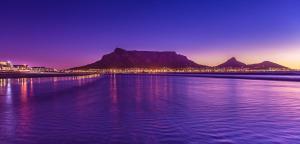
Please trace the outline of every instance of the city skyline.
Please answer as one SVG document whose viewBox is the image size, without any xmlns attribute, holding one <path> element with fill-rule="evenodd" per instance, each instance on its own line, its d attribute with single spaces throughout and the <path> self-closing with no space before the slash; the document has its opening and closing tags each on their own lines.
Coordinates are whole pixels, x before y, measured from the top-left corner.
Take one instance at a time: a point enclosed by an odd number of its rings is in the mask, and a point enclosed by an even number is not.
<svg viewBox="0 0 300 144">
<path fill-rule="evenodd" d="M 186 56 L 197 63 L 211 66 L 218 65 L 233 56 L 247 64 L 260 62 L 266 60 L 275 62 L 294 69 L 300 69 L 300 48 L 299 36 L 300 38 L 299 19 L 300 9 L 299 1 L 291 0 L 285 1 L 281 0 L 227 1 L 135 1 L 92 1 L 88 2 L 78 1 L 37 1 L 31 0 L 26 2 L 18 1 L 2 1 L 0 8 L 0 17 L 2 21 L 0 28 L 2 34 L 0 38 L 0 59 L 13 61 L 14 63 L 53 67 L 61 69 L 84 65 L 99 60 L 103 55 L 112 51 L 116 46 L 131 50 L 164 51 L 175 51 Z"/>
</svg>

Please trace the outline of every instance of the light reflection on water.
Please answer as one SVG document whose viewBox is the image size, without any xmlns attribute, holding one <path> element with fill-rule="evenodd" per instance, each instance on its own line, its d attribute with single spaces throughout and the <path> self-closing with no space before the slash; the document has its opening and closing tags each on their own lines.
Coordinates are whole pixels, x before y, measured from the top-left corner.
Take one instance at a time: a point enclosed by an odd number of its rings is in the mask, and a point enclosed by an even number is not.
<svg viewBox="0 0 300 144">
<path fill-rule="evenodd" d="M 12 80 L 8 79 L 6 85 L 5 83 L 6 89 L 6 101 L 9 105 L 12 101 L 11 100 L 12 94 L 11 81 Z M 4 82 L 6 82 L 5 80 Z"/>
<path fill-rule="evenodd" d="M 117 103 L 118 98 L 117 89 L 117 81 L 116 76 L 114 73 L 112 76 L 111 74 L 110 83 L 110 92 L 112 100 L 112 106 L 115 106 Z"/>
<path fill-rule="evenodd" d="M 226 79 L 169 76 L 147 75 L 117 75 L 79 77 L 16 79 L 0 79 L 0 143 L 102 143 L 235 143 L 298 143 L 300 139 L 300 83 L 296 82 Z"/>
</svg>

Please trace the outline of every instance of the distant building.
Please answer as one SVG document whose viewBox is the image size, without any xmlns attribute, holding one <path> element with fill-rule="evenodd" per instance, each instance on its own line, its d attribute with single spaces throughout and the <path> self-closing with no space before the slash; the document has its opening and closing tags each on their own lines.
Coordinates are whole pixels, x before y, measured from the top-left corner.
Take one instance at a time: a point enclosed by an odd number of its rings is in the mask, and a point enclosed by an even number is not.
<svg viewBox="0 0 300 144">
<path fill-rule="evenodd" d="M 0 61 L 0 70 L 3 71 L 9 71 L 13 69 L 13 66 L 11 62 L 9 61 Z"/>
<path fill-rule="evenodd" d="M 13 65 L 14 69 L 16 69 L 18 71 L 30 71 L 31 69 L 28 65 L 24 64 L 22 65 Z"/>
<path fill-rule="evenodd" d="M 54 69 L 55 68 L 41 67 L 32 67 L 32 71 L 35 72 L 58 72 L 58 70 Z"/>
</svg>

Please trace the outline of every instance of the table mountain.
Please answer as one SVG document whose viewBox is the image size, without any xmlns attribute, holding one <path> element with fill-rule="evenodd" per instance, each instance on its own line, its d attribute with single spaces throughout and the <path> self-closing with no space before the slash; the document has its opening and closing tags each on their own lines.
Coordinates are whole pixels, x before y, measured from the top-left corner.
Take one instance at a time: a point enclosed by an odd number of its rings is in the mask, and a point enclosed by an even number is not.
<svg viewBox="0 0 300 144">
<path fill-rule="evenodd" d="M 200 65 L 190 60 L 185 56 L 175 53 L 177 52 L 167 51 L 162 52 L 154 51 L 138 51 L 134 50 L 130 51 L 120 48 L 116 48 L 113 52 L 105 55 L 101 58 L 101 60 L 94 62 L 94 63 L 79 67 L 73 69 L 100 69 L 121 68 L 205 68 L 208 66 Z"/>
</svg>

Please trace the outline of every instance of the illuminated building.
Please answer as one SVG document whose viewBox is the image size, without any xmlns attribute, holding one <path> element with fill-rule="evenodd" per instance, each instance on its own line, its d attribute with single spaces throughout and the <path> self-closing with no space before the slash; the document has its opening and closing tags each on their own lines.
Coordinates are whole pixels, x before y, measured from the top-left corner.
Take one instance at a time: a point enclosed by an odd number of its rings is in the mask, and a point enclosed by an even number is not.
<svg viewBox="0 0 300 144">
<path fill-rule="evenodd" d="M 34 72 L 58 72 L 58 70 L 54 69 L 55 68 L 41 67 L 33 67 L 30 69 Z"/>
<path fill-rule="evenodd" d="M 266 72 L 285 71 L 292 71 L 289 69 L 272 68 L 266 69 L 259 69 L 239 68 L 217 68 L 212 67 L 208 68 L 118 68 L 112 69 L 114 68 L 108 69 L 94 69 L 74 70 L 68 70 L 64 72 L 84 73 L 224 73 L 228 72 L 233 73 L 239 73 L 258 72 Z"/>
<path fill-rule="evenodd" d="M 11 62 L 9 61 L 0 61 L 0 71 L 9 71 L 13 70 L 13 67 Z"/>
<path fill-rule="evenodd" d="M 14 69 L 18 71 L 29 71 L 32 69 L 26 64 L 22 64 L 24 65 L 13 65 Z"/>
</svg>

